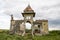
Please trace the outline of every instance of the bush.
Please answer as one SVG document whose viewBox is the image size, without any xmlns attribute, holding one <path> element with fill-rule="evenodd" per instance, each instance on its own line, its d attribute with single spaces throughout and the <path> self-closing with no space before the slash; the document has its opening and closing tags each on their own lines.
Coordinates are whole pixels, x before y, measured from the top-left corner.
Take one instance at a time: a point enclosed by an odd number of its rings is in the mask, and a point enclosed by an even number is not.
<svg viewBox="0 0 60 40">
<path fill-rule="evenodd" d="M 50 31 L 48 35 L 38 36 L 37 36 L 31 37 L 33 36 L 29 33 L 25 36 L 24 37 L 14 34 L 15 35 L 11 35 L 10 36 L 9 31 L 4 31 L 0 33 L 0 40 L 60 40 L 60 31 Z"/>
</svg>

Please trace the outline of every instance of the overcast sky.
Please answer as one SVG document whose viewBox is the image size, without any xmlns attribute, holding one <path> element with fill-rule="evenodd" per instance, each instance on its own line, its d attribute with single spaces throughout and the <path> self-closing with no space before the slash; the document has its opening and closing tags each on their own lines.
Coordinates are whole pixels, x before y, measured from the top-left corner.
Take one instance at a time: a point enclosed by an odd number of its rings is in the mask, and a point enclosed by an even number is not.
<svg viewBox="0 0 60 40">
<path fill-rule="evenodd" d="M 13 14 L 14 16 L 15 21 L 16 20 L 19 19 L 23 19 L 22 15 L 21 14 L 23 11 L 28 5 L 29 3 L 32 8 L 36 13 L 34 20 L 35 18 L 35 20 L 42 19 L 40 20 L 45 19 L 46 19 L 50 22 L 48 22 L 49 30 L 59 30 L 60 28 L 60 0 L 0 0 L 0 29 L 10 29 L 10 15 Z"/>
</svg>

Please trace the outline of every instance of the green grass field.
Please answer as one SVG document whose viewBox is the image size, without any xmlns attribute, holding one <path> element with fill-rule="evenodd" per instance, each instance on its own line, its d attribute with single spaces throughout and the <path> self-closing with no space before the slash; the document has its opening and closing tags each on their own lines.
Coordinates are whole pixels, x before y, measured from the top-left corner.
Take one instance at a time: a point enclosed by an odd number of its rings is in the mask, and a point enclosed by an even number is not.
<svg viewBox="0 0 60 40">
<path fill-rule="evenodd" d="M 0 31 L 0 40 L 60 40 L 60 31 L 50 31 L 48 35 L 38 36 L 36 36 L 32 37 L 29 33 L 28 35 L 23 37 L 15 34 L 14 35 L 10 35 L 9 32 L 10 31 L 5 30 L 7 31 Z"/>
</svg>

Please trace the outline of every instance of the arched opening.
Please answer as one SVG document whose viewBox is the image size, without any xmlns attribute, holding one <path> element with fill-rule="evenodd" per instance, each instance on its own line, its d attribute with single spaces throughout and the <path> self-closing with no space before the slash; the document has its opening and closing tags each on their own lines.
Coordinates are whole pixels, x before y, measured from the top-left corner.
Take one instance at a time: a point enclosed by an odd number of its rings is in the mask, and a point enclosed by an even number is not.
<svg viewBox="0 0 60 40">
<path fill-rule="evenodd" d="M 26 24 L 25 22 L 26 31 L 25 29 L 26 33 L 31 33 L 31 26 L 32 26 L 28 21 Z"/>
<path fill-rule="evenodd" d="M 31 28 L 31 24 L 27 22 L 26 24 L 25 22 L 26 29 L 30 30 Z"/>
</svg>

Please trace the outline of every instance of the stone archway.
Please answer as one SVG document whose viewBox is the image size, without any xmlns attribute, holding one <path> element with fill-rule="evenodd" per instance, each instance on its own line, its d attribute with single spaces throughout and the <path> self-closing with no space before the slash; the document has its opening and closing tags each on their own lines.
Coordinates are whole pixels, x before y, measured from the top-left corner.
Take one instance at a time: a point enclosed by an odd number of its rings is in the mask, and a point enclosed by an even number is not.
<svg viewBox="0 0 60 40">
<path fill-rule="evenodd" d="M 25 32 L 27 33 L 31 33 L 31 29 L 32 25 L 30 21 L 26 21 L 25 24 Z"/>
<path fill-rule="evenodd" d="M 32 25 L 29 23 L 27 22 L 25 23 L 26 29 L 30 30 Z"/>
</svg>

